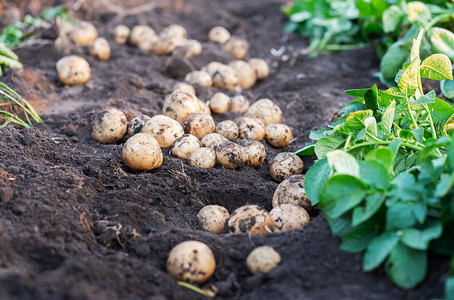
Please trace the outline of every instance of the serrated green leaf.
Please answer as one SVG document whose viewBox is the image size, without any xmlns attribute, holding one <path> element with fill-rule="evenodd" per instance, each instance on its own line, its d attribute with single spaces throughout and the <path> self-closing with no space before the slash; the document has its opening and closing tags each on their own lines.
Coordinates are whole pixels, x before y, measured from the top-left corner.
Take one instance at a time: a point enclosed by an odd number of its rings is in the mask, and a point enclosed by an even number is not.
<svg viewBox="0 0 454 300">
<path fill-rule="evenodd" d="M 445 54 L 449 57 L 451 61 L 454 61 L 454 33 L 444 28 L 434 27 L 429 31 L 430 41 L 434 49 L 439 53 Z"/>
<path fill-rule="evenodd" d="M 425 59 L 422 63 L 420 69 L 421 77 L 430 79 L 435 80 L 453 80 L 452 69 L 452 64 L 448 57 L 444 54 L 433 54 Z"/>
<path fill-rule="evenodd" d="M 316 142 L 314 150 L 316 155 L 317 155 L 318 160 L 319 159 L 325 158 L 327 153 L 336 149 L 341 145 L 344 143 L 346 138 L 338 135 L 332 135 L 321 139 Z"/>
<path fill-rule="evenodd" d="M 353 253 L 357 253 L 362 251 L 366 249 L 370 242 L 375 238 L 376 234 L 376 230 L 370 227 L 361 227 L 352 231 L 346 235 L 342 239 L 342 243 L 339 248 L 344 251 L 352 252 Z"/>
<path fill-rule="evenodd" d="M 350 129 L 357 130 L 365 128 L 364 121 L 366 118 L 374 116 L 373 115 L 373 111 L 369 109 L 365 110 L 353 112 L 348 116 L 346 120 L 346 124 Z"/>
<path fill-rule="evenodd" d="M 331 169 L 326 158 L 316 162 L 307 172 L 304 181 L 304 188 L 308 197 L 311 201 L 312 205 L 316 205 L 319 201 L 319 193 L 322 187 L 331 174 Z"/>
<path fill-rule="evenodd" d="M 421 230 L 413 228 L 410 228 L 403 230 L 403 234 L 401 239 L 402 243 L 411 248 L 418 250 L 427 250 L 429 246 L 430 241 L 437 238 L 441 236 L 443 228 L 440 221 L 432 221 L 427 224 L 425 228 Z"/>
<path fill-rule="evenodd" d="M 357 177 L 359 176 L 359 167 L 358 163 L 355 158 L 351 155 L 341 150 L 335 150 L 326 154 L 330 168 L 336 172 L 336 174 L 346 174 L 351 175 Z"/>
<path fill-rule="evenodd" d="M 407 87 L 411 89 L 417 89 L 418 87 L 419 82 L 420 62 L 419 57 L 415 59 L 414 59 L 410 65 L 403 71 L 402 75 L 398 81 L 398 85 L 401 89 L 405 90 Z"/>
<path fill-rule="evenodd" d="M 354 208 L 352 216 L 352 225 L 357 226 L 366 221 L 370 219 L 380 208 L 384 202 L 385 198 L 385 194 L 379 193 L 375 193 L 367 196 L 365 200 L 365 205 Z"/>
<path fill-rule="evenodd" d="M 374 238 L 367 248 L 363 260 L 363 271 L 370 271 L 374 269 L 380 265 L 399 242 L 400 238 L 395 232 L 385 232 L 379 236 Z"/>
</svg>

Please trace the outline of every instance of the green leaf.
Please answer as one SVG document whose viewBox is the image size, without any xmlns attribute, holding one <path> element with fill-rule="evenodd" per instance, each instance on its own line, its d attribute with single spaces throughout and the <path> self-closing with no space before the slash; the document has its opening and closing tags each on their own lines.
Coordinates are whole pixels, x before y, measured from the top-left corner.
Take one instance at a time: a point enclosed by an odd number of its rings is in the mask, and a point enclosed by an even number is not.
<svg viewBox="0 0 454 300">
<path fill-rule="evenodd" d="M 317 156 L 318 160 L 319 159 L 325 158 L 327 153 L 336 149 L 344 143 L 346 138 L 338 135 L 331 135 L 331 136 L 324 138 L 321 139 L 316 142 L 314 151 Z"/>
<path fill-rule="evenodd" d="M 454 184 L 454 173 L 450 174 L 444 174 L 441 175 L 440 179 L 437 184 L 436 187 L 434 194 L 435 197 L 439 197 L 440 198 L 446 196 L 451 189 L 453 188 Z"/>
<path fill-rule="evenodd" d="M 449 120 L 450 116 L 454 114 L 454 108 L 448 103 L 441 99 L 437 97 L 435 99 L 435 103 L 428 104 L 429 109 L 432 116 L 433 122 L 437 122 Z"/>
<path fill-rule="evenodd" d="M 366 118 L 374 116 L 373 115 L 373 111 L 369 109 L 367 110 L 363 110 L 350 113 L 346 120 L 346 124 L 349 128 L 354 130 L 361 129 L 365 128 L 364 121 Z"/>
<path fill-rule="evenodd" d="M 350 89 L 345 91 L 346 94 L 352 96 L 359 98 L 364 98 L 366 94 L 370 89 Z"/>
<path fill-rule="evenodd" d="M 353 227 L 351 226 L 350 221 L 344 218 L 338 218 L 334 219 L 327 217 L 325 218 L 330 226 L 330 227 L 333 234 L 342 237 L 353 231 Z"/>
<path fill-rule="evenodd" d="M 354 208 L 352 216 L 352 225 L 357 226 L 364 222 L 368 220 L 379 210 L 385 199 L 385 194 L 379 193 L 375 193 L 367 196 L 366 198 L 365 205 Z"/>
<path fill-rule="evenodd" d="M 393 87 L 384 91 L 380 90 L 379 91 L 379 96 L 380 106 L 385 107 L 389 106 L 390 105 L 392 101 L 400 101 L 405 99 L 405 94 L 397 87 Z"/>
<path fill-rule="evenodd" d="M 290 21 L 295 23 L 299 23 L 303 22 L 307 20 L 312 17 L 311 13 L 310 13 L 306 11 L 303 11 L 296 13 L 290 16 Z"/>
<path fill-rule="evenodd" d="M 295 152 L 295 155 L 302 156 L 310 156 L 315 154 L 315 143 L 308 143 L 301 149 Z"/>
<path fill-rule="evenodd" d="M 418 99 L 417 100 L 414 104 L 415 105 L 421 105 L 426 104 L 435 103 L 435 91 L 433 90 L 428 93 L 424 95 L 423 95 Z"/>
<path fill-rule="evenodd" d="M 454 300 L 454 276 L 452 276 L 448 278 L 445 283 L 445 296 L 447 300 Z"/>
<path fill-rule="evenodd" d="M 346 235 L 342 239 L 342 243 L 339 248 L 344 251 L 352 252 L 353 253 L 357 253 L 362 251 L 366 249 L 370 242 L 375 238 L 376 234 L 376 230 L 370 227 L 361 227 L 352 231 Z"/>
<path fill-rule="evenodd" d="M 379 236 L 374 238 L 367 248 L 363 260 L 363 271 L 370 271 L 374 269 L 380 265 L 399 242 L 400 238 L 395 232 L 385 232 Z"/>
<path fill-rule="evenodd" d="M 365 132 L 375 137 L 377 136 L 378 132 L 376 121 L 377 120 L 373 117 L 369 117 L 364 120 L 365 130 Z M 365 137 L 373 141 L 373 140 L 375 140 L 368 136 Z"/>
<path fill-rule="evenodd" d="M 383 57 L 380 63 L 380 69 L 384 79 L 390 81 L 394 80 L 395 76 L 403 64 L 407 60 L 409 51 L 411 46 L 408 44 L 401 40 L 391 45 Z"/>
<path fill-rule="evenodd" d="M 443 228 L 440 221 L 430 221 L 423 230 L 419 230 L 414 228 L 410 228 L 403 230 L 403 234 L 401 239 L 402 243 L 411 248 L 418 250 L 427 250 L 429 246 L 430 241 L 437 238 L 441 236 Z"/>
<path fill-rule="evenodd" d="M 444 28 L 434 27 L 429 31 L 430 41 L 433 47 L 438 53 L 442 53 L 448 56 L 452 62 L 454 59 L 454 33 Z"/>
<path fill-rule="evenodd" d="M 419 58 L 415 58 L 412 62 L 404 71 L 402 75 L 398 81 L 398 85 L 401 89 L 405 90 L 408 86 L 411 89 L 417 89 L 418 87 L 419 82 L 420 62 Z"/>
<path fill-rule="evenodd" d="M 454 80 L 442 80 L 440 84 L 440 88 L 444 96 L 449 99 L 454 99 Z"/>
<path fill-rule="evenodd" d="M 427 269 L 427 252 L 412 249 L 402 244 L 398 244 L 391 252 L 386 264 L 386 272 L 390 279 L 399 287 L 405 289 L 409 289 L 413 288 L 418 284 L 424 280 Z"/>
<path fill-rule="evenodd" d="M 404 229 L 412 226 L 416 223 L 416 219 L 413 213 L 414 204 L 406 202 L 397 202 L 388 207 L 386 214 L 386 226 L 387 230 L 395 230 Z"/>
<path fill-rule="evenodd" d="M 358 177 L 360 173 L 359 171 L 359 167 L 358 163 L 355 158 L 351 155 L 341 150 L 335 150 L 326 154 L 330 168 L 336 172 L 336 174 L 345 174 L 354 176 Z"/>
<path fill-rule="evenodd" d="M 382 16 L 383 28 L 385 32 L 385 33 L 389 33 L 395 31 L 400 23 L 403 15 L 403 11 L 396 5 L 392 5 L 384 11 Z"/>
<path fill-rule="evenodd" d="M 321 189 L 320 192 L 320 200 L 317 206 L 331 218 L 337 218 L 357 205 L 366 197 L 366 188 L 360 179 L 350 175 L 340 174 L 342 175 L 336 175 L 328 179 Z"/>
<path fill-rule="evenodd" d="M 331 172 L 331 168 L 329 166 L 326 158 L 316 162 L 307 172 L 304 181 L 304 188 L 308 197 L 311 201 L 312 205 L 316 205 L 319 201 L 319 193 L 322 187 L 326 181 L 330 176 Z"/>
<path fill-rule="evenodd" d="M 359 165 L 360 169 L 360 173 L 359 177 L 361 180 L 375 189 L 380 190 L 387 190 L 390 185 L 390 177 L 387 170 L 384 165 L 379 162 L 375 161 L 362 161 Z"/>
<path fill-rule="evenodd" d="M 419 64 L 419 60 L 421 43 L 424 31 L 424 30 L 425 29 L 421 28 L 416 39 L 414 39 L 410 53 L 411 53 L 410 60 L 411 61 L 413 62 L 416 59 L 418 62 L 418 66 Z M 409 9 L 410 11 L 410 8 Z"/>
<path fill-rule="evenodd" d="M 412 2 L 408 2 L 407 5 L 408 12 L 407 13 L 407 17 L 410 22 L 417 21 L 422 22 L 426 22 L 431 19 L 431 15 L 430 11 L 427 6 L 423 3 L 419 1 L 416 1 Z"/>
<path fill-rule="evenodd" d="M 367 108 L 372 110 L 375 113 L 378 109 L 378 90 L 376 85 L 374 84 L 366 93 L 364 97 L 366 106 Z"/>
<path fill-rule="evenodd" d="M 452 70 L 452 66 L 451 62 L 448 57 L 444 54 L 433 54 L 425 59 L 422 63 L 420 69 L 421 77 L 430 79 L 435 80 L 453 80 Z"/>
<path fill-rule="evenodd" d="M 394 154 L 392 150 L 390 148 L 382 146 L 378 146 L 371 151 L 366 154 L 365 161 L 374 162 L 380 163 L 380 164 L 384 166 L 387 171 L 391 170 L 393 163 Z"/>
<path fill-rule="evenodd" d="M 315 131 L 311 131 L 309 137 L 309 138 L 316 141 L 326 137 L 330 135 L 330 129 L 324 128 L 326 129 L 323 129 Z"/>
<path fill-rule="evenodd" d="M 387 107 L 382 117 L 381 123 L 380 123 L 383 128 L 387 133 L 391 133 L 392 128 L 394 120 L 395 114 L 396 103 L 395 100 L 392 100 L 391 104 Z"/>
</svg>

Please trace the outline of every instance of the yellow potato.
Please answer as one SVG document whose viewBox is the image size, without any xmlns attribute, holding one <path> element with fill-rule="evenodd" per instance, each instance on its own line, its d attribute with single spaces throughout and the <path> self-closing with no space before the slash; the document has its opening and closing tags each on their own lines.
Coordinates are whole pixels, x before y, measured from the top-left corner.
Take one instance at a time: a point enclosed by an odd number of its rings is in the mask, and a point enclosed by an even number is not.
<svg viewBox="0 0 454 300">
<path fill-rule="evenodd" d="M 227 221 L 227 229 L 229 233 L 244 233 L 259 234 L 263 234 L 274 231 L 275 224 L 273 220 L 267 211 L 263 209 L 256 205 L 245 205 L 235 210 Z"/>
<path fill-rule="evenodd" d="M 131 168 L 134 171 L 148 171 L 157 168 L 161 166 L 163 161 L 163 157 L 161 149 L 158 143 L 155 138 L 151 135 L 147 133 L 138 133 L 127 140 L 123 148 L 122 154 L 123 160 L 127 166 Z"/>
<path fill-rule="evenodd" d="M 266 246 L 262 246 L 254 249 L 248 256 L 246 260 L 246 264 L 249 271 L 254 275 L 262 273 L 268 272 L 276 267 L 281 262 L 281 258 L 278 252 L 275 251 L 272 247 Z"/>
<path fill-rule="evenodd" d="M 57 62 L 56 67 L 60 81 L 66 85 L 77 85 L 86 83 L 90 78 L 91 71 L 88 62 L 84 58 L 74 55 L 66 56 L 62 58 Z"/>
<path fill-rule="evenodd" d="M 221 26 L 216 26 L 211 29 L 208 36 L 210 41 L 212 41 L 220 44 L 224 44 L 228 41 L 231 36 L 231 35 L 227 29 Z"/>
</svg>

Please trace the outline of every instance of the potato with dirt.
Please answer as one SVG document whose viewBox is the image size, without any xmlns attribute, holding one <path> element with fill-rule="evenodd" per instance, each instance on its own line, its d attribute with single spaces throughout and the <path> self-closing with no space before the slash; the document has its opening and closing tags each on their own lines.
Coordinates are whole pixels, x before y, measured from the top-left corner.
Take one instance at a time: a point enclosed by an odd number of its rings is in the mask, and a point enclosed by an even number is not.
<svg viewBox="0 0 454 300">
<path fill-rule="evenodd" d="M 274 221 L 266 210 L 256 205 L 245 205 L 235 210 L 231 215 L 226 224 L 228 233 L 242 233 L 259 234 L 263 234 L 273 232 L 275 225 Z"/>
<path fill-rule="evenodd" d="M 208 37 L 210 41 L 218 43 L 222 45 L 223 44 L 224 44 L 230 39 L 231 35 L 229 31 L 224 27 L 220 26 L 214 26 L 209 32 Z"/>
<path fill-rule="evenodd" d="M 241 114 L 245 113 L 248 109 L 250 105 L 249 101 L 245 96 L 241 95 L 235 95 L 237 96 L 231 97 L 232 106 L 231 104 L 231 111 L 236 113 Z"/>
<path fill-rule="evenodd" d="M 134 26 L 129 36 L 129 43 L 134 46 L 138 46 L 140 42 L 148 41 L 152 41 L 153 42 L 157 40 L 157 36 L 155 31 L 150 27 L 146 25 L 137 25 L 135 26 Z"/>
<path fill-rule="evenodd" d="M 211 87 L 213 82 L 211 77 L 209 73 L 204 71 L 195 71 L 188 73 L 185 78 L 185 81 L 189 82 L 191 84 L 195 84 L 200 86 Z"/>
<path fill-rule="evenodd" d="M 229 169 L 236 169 L 242 167 L 247 161 L 247 157 L 243 150 L 241 146 L 233 142 L 227 141 L 216 147 L 216 156 L 217 160 L 224 168 Z"/>
<path fill-rule="evenodd" d="M 239 60 L 243 59 L 246 55 L 249 49 L 249 43 L 245 40 L 238 37 L 232 36 L 223 46 L 223 50 L 228 53 L 232 55 L 235 59 Z"/>
<path fill-rule="evenodd" d="M 236 71 L 231 67 L 226 65 L 222 65 L 217 68 L 214 72 L 210 73 L 212 77 L 212 82 L 213 86 L 217 87 L 217 88 L 230 90 L 235 91 L 241 91 L 241 86 L 239 83 L 239 79 L 238 79 Z"/>
<path fill-rule="evenodd" d="M 73 43 L 80 46 L 87 46 L 91 44 L 98 36 L 98 33 L 94 25 L 88 22 L 78 22 L 70 32 L 69 31 L 69 36 Z"/>
<path fill-rule="evenodd" d="M 199 99 L 195 95 L 190 93 L 177 90 L 166 96 L 164 102 L 162 111 L 164 116 L 165 115 L 182 123 L 185 121 L 189 115 L 200 112 L 200 106 Z"/>
<path fill-rule="evenodd" d="M 307 196 L 304 187 L 304 175 L 292 175 L 281 182 L 275 191 L 273 197 L 272 202 L 272 206 L 275 207 L 281 204 L 292 204 L 301 206 L 307 210 L 305 211 L 312 211 L 312 207 L 311 202 Z"/>
<path fill-rule="evenodd" d="M 200 140 L 196 137 L 192 135 L 188 134 L 184 134 L 175 140 L 174 144 L 171 151 L 174 156 L 184 159 L 188 159 L 189 155 L 194 151 L 202 146 L 202 144 Z"/>
<path fill-rule="evenodd" d="M 238 80 L 238 83 L 242 89 L 243 90 L 245 90 L 251 88 L 256 82 L 256 74 L 254 69 L 247 63 L 241 60 L 237 60 L 230 63 L 229 66 L 230 67 L 235 71 L 235 74 Z"/>
<path fill-rule="evenodd" d="M 212 251 L 207 245 L 201 242 L 192 240 L 190 241 L 186 241 L 179 244 L 174 247 L 169 254 L 166 265 L 168 272 L 175 278 L 181 281 L 201 284 L 207 281 L 214 273 L 216 265 L 215 259 Z"/>
<path fill-rule="evenodd" d="M 68 85 L 78 85 L 86 83 L 90 79 L 91 71 L 90 67 L 87 61 L 83 58 L 79 56 L 72 55 L 66 56 L 57 61 L 56 66 L 57 71 L 59 79 L 63 84 Z"/>
<path fill-rule="evenodd" d="M 243 151 L 244 151 L 247 157 L 247 160 L 246 165 L 252 167 L 256 168 L 262 165 L 265 159 L 266 155 L 265 147 L 264 147 L 262 143 L 256 140 L 250 139 L 238 139 L 237 142 L 239 145 L 243 147 Z"/>
<path fill-rule="evenodd" d="M 141 115 L 134 117 L 128 125 L 127 134 L 128 137 L 130 137 L 140 132 L 144 125 L 146 121 L 147 121 L 151 118 L 147 115 Z"/>
<path fill-rule="evenodd" d="M 127 119 L 124 113 L 116 108 L 110 108 L 99 113 L 94 121 L 92 129 L 92 137 L 97 141 L 104 144 L 113 144 L 119 141 L 123 138 L 126 133 L 128 124 Z"/>
<path fill-rule="evenodd" d="M 284 232 L 292 231 L 297 229 L 301 229 L 310 222 L 310 217 L 306 210 L 302 207 L 297 205 L 291 204 L 279 204 L 270 211 L 270 215 L 274 221 L 276 225 L 275 229 Z"/>
<path fill-rule="evenodd" d="M 217 205 L 207 205 L 200 210 L 197 215 L 198 221 L 202 229 L 215 234 L 219 234 L 224 232 L 225 228 L 225 224 L 226 220 L 230 217 L 230 215 L 227 209 L 221 206 Z"/>
<path fill-rule="evenodd" d="M 291 130 L 287 125 L 279 123 L 275 123 L 268 125 L 265 129 L 265 139 L 272 147 L 277 148 L 282 148 L 287 146 L 291 141 L 293 136 Z"/>
<path fill-rule="evenodd" d="M 270 72 L 268 63 L 263 59 L 259 58 L 253 58 L 248 60 L 248 64 L 254 69 L 256 76 L 257 80 L 261 80 L 266 79 L 269 75 Z"/>
<path fill-rule="evenodd" d="M 217 124 L 216 127 L 215 131 L 220 134 L 227 138 L 228 140 L 232 141 L 236 139 L 238 137 L 239 131 L 238 125 L 234 122 L 230 120 L 226 120 Z"/>
<path fill-rule="evenodd" d="M 163 39 L 176 39 L 182 41 L 186 41 L 187 37 L 187 32 L 185 28 L 181 26 L 176 24 L 173 24 L 166 27 L 160 32 L 159 37 Z"/>
<path fill-rule="evenodd" d="M 204 136 L 201 140 L 203 146 L 206 147 L 211 148 L 215 150 L 218 146 L 227 141 L 229 141 L 225 137 L 217 133 L 211 133 L 209 134 Z"/>
<path fill-rule="evenodd" d="M 246 265 L 249 271 L 254 275 L 268 272 L 278 266 L 281 261 L 281 257 L 278 252 L 275 251 L 272 247 L 268 246 L 262 246 L 254 249 L 248 256 L 246 260 Z"/>
<path fill-rule="evenodd" d="M 264 138 L 265 134 L 265 126 L 261 120 L 254 118 L 242 118 L 240 122 L 239 123 L 239 137 L 242 139 L 248 139 L 261 140 Z"/>
<path fill-rule="evenodd" d="M 215 166 L 216 162 L 216 153 L 213 149 L 205 147 L 201 147 L 197 149 L 196 149 L 189 155 L 188 160 L 189 165 L 200 168 L 212 168 Z"/>
<path fill-rule="evenodd" d="M 180 123 L 175 120 L 163 115 L 157 115 L 148 120 L 147 120 L 141 130 L 141 132 L 151 134 L 158 142 L 161 147 L 169 147 L 173 145 L 176 139 L 184 134 L 183 128 Z"/>
<path fill-rule="evenodd" d="M 184 129 L 186 133 L 193 135 L 199 139 L 201 139 L 206 135 L 214 132 L 215 128 L 215 123 L 213 119 L 210 115 L 200 113 L 196 113 L 188 116 L 188 117 L 183 124 Z"/>
<path fill-rule="evenodd" d="M 147 133 L 137 133 L 137 134 L 128 139 L 123 147 L 122 153 L 122 157 L 124 162 L 131 170 L 136 171 L 147 171 L 155 169 L 161 166 L 163 161 L 163 155 L 159 144 L 155 138 L 151 135 Z"/>
<path fill-rule="evenodd" d="M 111 51 L 110 46 L 108 42 L 105 38 L 99 37 L 94 40 L 94 41 L 90 46 L 90 54 L 100 61 L 107 61 L 109 60 Z"/>
<path fill-rule="evenodd" d="M 226 112 L 230 110 L 232 102 L 231 103 L 231 98 L 227 95 L 221 92 L 217 92 L 211 97 L 209 105 L 211 110 L 214 114 L 221 114 Z"/>
<path fill-rule="evenodd" d="M 121 25 L 117 25 L 114 29 L 114 38 L 116 42 L 117 43 L 123 45 L 124 43 L 125 45 L 128 40 L 130 35 L 130 30 L 126 25 L 120 24 Z"/>
<path fill-rule="evenodd" d="M 190 39 L 189 39 L 182 45 L 178 46 L 172 51 L 172 55 L 180 56 L 186 58 L 188 58 L 199 55 L 202 53 L 203 48 L 201 43 L 196 40 Z"/>
<path fill-rule="evenodd" d="M 196 96 L 196 92 L 193 86 L 190 84 L 184 82 L 180 82 L 176 84 L 175 84 L 172 89 L 173 92 L 178 91 L 189 93 L 195 96 Z"/>
<path fill-rule="evenodd" d="M 285 179 L 293 175 L 300 174 L 303 172 L 304 165 L 302 160 L 296 155 L 292 153 L 288 152 L 282 152 L 277 155 L 272 161 L 270 165 L 270 172 L 273 179 L 278 182 L 282 182 Z"/>
<path fill-rule="evenodd" d="M 207 103 L 199 99 L 200 111 L 200 113 L 208 115 L 211 115 L 211 111 L 210 108 Z"/>
<path fill-rule="evenodd" d="M 258 118 L 263 122 L 265 126 L 267 126 L 273 123 L 282 123 L 282 112 L 280 108 L 274 102 L 269 99 L 261 99 L 256 102 L 252 104 L 246 112 L 245 117 L 254 118 Z"/>
<path fill-rule="evenodd" d="M 226 65 L 218 61 L 214 61 L 207 64 L 207 65 L 201 68 L 202 71 L 208 72 L 211 76 L 220 68 Z"/>
</svg>

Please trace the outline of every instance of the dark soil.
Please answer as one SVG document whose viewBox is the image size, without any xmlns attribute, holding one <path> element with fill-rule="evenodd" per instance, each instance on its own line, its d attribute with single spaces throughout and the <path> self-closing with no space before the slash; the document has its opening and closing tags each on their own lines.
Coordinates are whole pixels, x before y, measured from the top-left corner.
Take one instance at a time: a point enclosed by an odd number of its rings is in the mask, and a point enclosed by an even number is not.
<svg viewBox="0 0 454 300">
<path fill-rule="evenodd" d="M 362 256 L 339 251 L 340 240 L 331 234 L 325 218 L 315 210 L 310 224 L 301 230 L 263 235 L 231 234 L 215 235 L 202 231 L 197 224 L 196 214 L 206 204 L 219 204 L 231 211 L 245 204 L 257 204 L 269 210 L 276 185 L 269 174 L 269 161 L 280 152 L 297 150 L 307 142 L 309 131 L 324 127 L 335 111 L 352 99 L 343 94 L 344 89 L 369 87 L 378 80 L 371 75 L 377 70 L 378 61 L 371 49 L 345 52 L 311 58 L 294 54 L 307 45 L 307 41 L 296 35 L 284 36 L 281 30 L 287 21 L 278 9 L 286 1 L 270 0 L 190 0 L 192 1 L 160 1 L 155 9 L 122 18 L 117 13 L 122 1 L 113 1 L 115 10 L 106 12 L 105 7 L 83 7 L 82 15 L 91 17 L 101 34 L 109 39 L 113 57 L 106 63 L 95 61 L 83 48 L 74 52 L 86 57 L 92 68 L 92 79 L 84 86 L 67 87 L 59 83 L 55 69 L 55 62 L 63 56 L 50 45 L 26 47 L 17 52 L 26 68 L 18 71 L 8 71 L 2 80 L 28 98 L 43 116 L 44 124 L 32 129 L 3 128 L 0 134 L 0 299 L 195 299 L 204 297 L 181 286 L 164 270 L 167 256 L 172 247 L 183 241 L 193 239 L 205 242 L 213 250 L 217 264 L 216 271 L 204 288 L 216 287 L 219 299 L 426 299 L 442 296 L 448 265 L 443 259 L 433 259 L 425 282 L 412 291 L 399 290 L 388 281 L 382 269 L 368 273 L 361 272 Z M 245 93 L 252 101 L 265 97 L 272 99 L 284 110 L 284 122 L 293 128 L 294 140 L 287 149 L 277 150 L 266 145 L 267 158 L 263 166 L 256 169 L 245 167 L 238 170 L 226 170 L 219 166 L 203 171 L 169 155 L 166 148 L 163 166 L 152 172 L 134 174 L 121 162 L 121 145 L 101 145 L 90 138 L 90 125 L 97 113 L 106 107 L 118 107 L 132 116 L 141 113 L 152 115 L 160 113 L 164 97 L 180 74 L 162 69 L 170 58 L 144 53 L 134 47 L 117 45 L 112 38 L 113 27 L 120 22 L 132 26 L 140 23 L 150 25 L 157 31 L 174 22 L 186 27 L 190 37 L 204 42 L 204 53 L 183 63 L 181 59 L 172 62 L 183 69 L 198 68 L 214 60 L 226 62 L 233 59 L 207 40 L 207 33 L 214 25 L 224 25 L 234 34 L 247 38 L 251 45 L 250 56 L 277 62 L 270 77 Z M 282 264 L 267 274 L 251 276 L 245 266 L 245 259 L 251 250 L 260 245 L 273 246 L 282 256 Z M 198 88 L 199 97 L 205 101 L 218 90 Z M 270 55 L 270 50 L 287 47 L 280 60 Z M 234 113 L 214 117 L 217 121 L 234 118 Z M 146 2 L 130 0 L 122 7 L 129 7 Z M 305 170 L 313 163 L 313 157 L 305 160 Z M 8 0 L 4 7 L 15 2 Z"/>
</svg>

